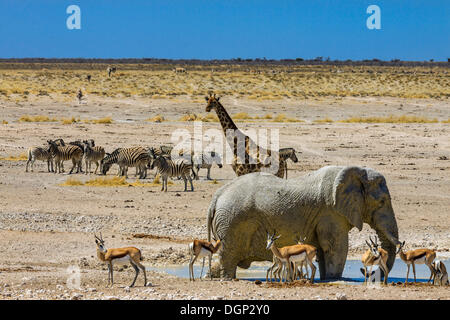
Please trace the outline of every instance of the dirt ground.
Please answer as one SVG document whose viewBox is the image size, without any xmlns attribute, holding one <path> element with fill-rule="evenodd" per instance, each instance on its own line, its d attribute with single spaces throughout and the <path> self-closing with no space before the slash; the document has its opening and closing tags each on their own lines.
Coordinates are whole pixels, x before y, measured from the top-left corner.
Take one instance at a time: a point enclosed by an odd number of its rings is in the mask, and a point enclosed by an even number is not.
<svg viewBox="0 0 450 320">
<path fill-rule="evenodd" d="M 220 169 L 214 166 L 211 174 L 218 184 L 206 180 L 206 171 L 200 170 L 200 181 L 194 181 L 195 192 L 183 192 L 183 181 L 174 180 L 167 193 L 160 192 L 159 187 L 109 187 L 59 186 L 69 178 L 67 174 L 48 173 L 44 162 L 36 162 L 34 172 L 25 173 L 25 161 L 0 160 L 0 258 L 0 298 L 9 299 L 310 299 L 450 299 L 449 288 L 423 285 L 395 286 L 376 288 L 338 284 L 320 284 L 285 287 L 242 281 L 203 280 L 192 283 L 188 280 L 152 271 L 146 273 L 151 286 L 143 287 L 143 278 L 139 276 L 136 288 L 129 289 L 133 274 L 129 267 L 115 272 L 116 288 L 106 288 L 107 270 L 97 261 L 93 233 L 101 231 L 108 247 L 135 245 L 143 250 L 145 266 L 188 263 L 187 243 L 194 238 L 206 238 L 206 214 L 211 197 L 218 188 L 235 177 L 229 164 Z M 237 122 L 239 128 L 279 128 L 281 147 L 294 147 L 298 152 L 299 163 L 289 162 L 289 180 L 326 165 L 355 165 L 371 167 L 385 175 L 392 198 L 401 240 L 406 240 L 408 250 L 419 247 L 436 248 L 439 256 L 448 254 L 450 243 L 450 124 L 441 122 L 450 118 L 450 106 L 447 100 L 390 98 L 385 97 L 298 99 L 267 101 L 244 100 L 225 96 L 220 100 L 230 113 L 246 112 L 254 116 L 280 112 L 305 121 L 296 123 L 276 123 L 268 121 Z M 47 97 L 25 102 L 0 101 L 1 117 L 9 123 L 0 125 L 0 157 L 5 158 L 25 153 L 28 147 L 42 145 L 49 138 L 62 138 L 67 141 L 90 138 L 110 152 L 116 148 L 135 145 L 154 146 L 170 143 L 174 129 L 186 129 L 193 133 L 193 123 L 170 120 L 159 123 L 143 121 L 157 114 L 163 114 L 166 119 L 178 119 L 186 113 L 205 113 L 205 103 L 180 99 L 106 98 L 91 96 L 82 104 L 56 102 Z M 423 116 L 439 119 L 437 123 L 342 123 L 335 121 L 352 117 L 386 117 L 391 115 Z M 16 121 L 25 114 L 34 115 L 44 114 L 52 117 L 113 118 L 113 124 L 74 123 L 66 126 L 58 122 L 29 123 Z M 361 232 L 351 230 L 349 258 L 359 259 L 364 249 L 364 241 L 372 231 L 366 225 Z M 81 289 L 71 289 L 66 286 L 69 266 L 78 266 L 81 271 Z M 203 123 L 203 130 L 221 127 L 218 122 Z M 314 123 L 315 119 L 333 118 L 332 123 Z M 83 181 L 95 177 L 76 174 L 75 178 Z M 112 176 L 117 172 L 114 166 L 107 176 Z M 66 173 L 70 166 L 66 161 Z M 134 181 L 133 175 L 127 181 Z"/>
</svg>

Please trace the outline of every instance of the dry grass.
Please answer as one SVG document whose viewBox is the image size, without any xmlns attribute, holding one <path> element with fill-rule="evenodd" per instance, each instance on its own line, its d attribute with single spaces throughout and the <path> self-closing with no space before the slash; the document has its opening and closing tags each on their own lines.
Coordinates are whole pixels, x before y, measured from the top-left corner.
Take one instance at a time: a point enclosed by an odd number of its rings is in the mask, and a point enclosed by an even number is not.
<svg viewBox="0 0 450 320">
<path fill-rule="evenodd" d="M 66 118 L 61 119 L 61 123 L 66 125 L 75 123 L 80 122 L 80 119 L 75 119 L 77 118 L 73 117 L 70 119 L 64 119 Z"/>
<path fill-rule="evenodd" d="M 195 114 L 187 114 L 183 116 L 178 120 L 181 121 L 193 121 L 212 122 L 219 122 L 219 120 L 217 116 L 211 113 L 206 114 L 206 115 L 197 114 L 193 113 Z"/>
<path fill-rule="evenodd" d="M 28 157 L 26 153 L 22 153 L 18 156 L 12 156 L 4 157 L 0 157 L 0 160 L 9 161 L 24 161 L 28 160 Z"/>
<path fill-rule="evenodd" d="M 332 123 L 333 121 L 333 120 L 329 118 L 324 118 L 326 119 L 320 119 L 312 121 L 315 123 Z"/>
<path fill-rule="evenodd" d="M 47 116 L 40 115 L 34 116 L 24 115 L 20 117 L 18 121 L 21 122 L 55 122 L 59 120 L 55 118 L 50 118 Z"/>
<path fill-rule="evenodd" d="M 436 123 L 439 121 L 436 119 L 430 119 L 425 117 L 411 116 L 405 116 L 407 115 L 399 116 L 395 116 L 391 115 L 387 117 L 354 117 L 347 119 L 341 120 L 338 122 L 347 123 Z"/>
<path fill-rule="evenodd" d="M 73 177 L 71 177 L 66 180 L 66 181 L 59 185 L 62 186 L 83 186 L 84 184 L 85 183 Z"/>
<path fill-rule="evenodd" d="M 204 103 L 204 94 L 212 89 L 219 94 L 262 101 L 268 100 L 316 98 L 324 96 L 341 97 L 350 96 L 355 97 L 380 96 L 410 98 L 450 98 L 450 79 L 447 68 L 399 66 L 395 67 L 369 66 L 327 66 L 315 65 L 293 66 L 259 66 L 261 73 L 257 74 L 246 71 L 247 67 L 237 66 L 230 66 L 230 72 L 223 70 L 210 74 L 210 66 L 196 66 L 182 77 L 169 70 L 162 70 L 162 65 L 123 65 L 121 71 L 109 79 L 105 73 L 106 65 L 96 65 L 99 69 L 95 70 L 77 69 L 66 69 L 50 68 L 45 70 L 28 68 L 27 64 L 23 64 L 23 69 L 17 70 L 11 69 L 2 71 L 0 78 L 2 85 L 0 92 L 0 99 L 16 102 L 42 99 L 64 101 L 76 101 L 76 91 L 83 86 L 88 96 L 111 97 L 131 97 L 136 96 L 154 99 L 174 99 L 178 97 L 187 97 L 193 101 Z M 90 83 L 85 81 L 87 74 L 91 74 L 93 79 Z M 277 74 L 270 73 L 271 69 L 277 69 Z"/>
<path fill-rule="evenodd" d="M 8 121 L 4 120 L 2 120 L 2 124 L 6 125 L 7 123 L 8 125 Z"/>
<path fill-rule="evenodd" d="M 160 116 L 159 114 L 155 116 L 146 120 L 146 121 L 151 122 L 155 122 L 159 123 L 165 121 L 165 119 L 161 114 Z"/>
<path fill-rule="evenodd" d="M 303 120 L 292 118 L 287 117 L 285 114 L 280 114 L 271 120 L 273 122 L 304 122 Z"/>
<path fill-rule="evenodd" d="M 442 123 L 450 123 L 450 118 L 446 120 L 443 120 Z"/>
<path fill-rule="evenodd" d="M 244 120 L 255 119 L 248 114 L 249 113 L 243 112 L 239 112 L 241 113 L 237 113 L 231 116 L 233 120 Z"/>
<path fill-rule="evenodd" d="M 103 118 L 90 120 L 88 119 L 83 120 L 84 123 L 97 124 L 109 124 L 113 123 L 113 121 L 111 117 L 107 117 Z"/>
</svg>

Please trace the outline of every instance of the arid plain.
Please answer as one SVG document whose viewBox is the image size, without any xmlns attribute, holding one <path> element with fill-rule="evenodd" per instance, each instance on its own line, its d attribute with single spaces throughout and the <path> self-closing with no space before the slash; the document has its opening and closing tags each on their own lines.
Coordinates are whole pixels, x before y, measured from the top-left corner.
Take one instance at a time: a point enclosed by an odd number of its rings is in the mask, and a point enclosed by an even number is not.
<svg viewBox="0 0 450 320">
<path fill-rule="evenodd" d="M 175 74 L 170 68 L 159 66 L 117 65 L 118 71 L 108 78 L 105 66 L 75 65 L 63 68 L 57 65 L 17 64 L 11 66 L 0 66 L 0 245 L 0 299 L 136 299 L 335 299 L 344 296 L 351 299 L 450 299 L 449 288 L 428 285 L 390 286 L 379 289 L 356 285 L 318 283 L 313 285 L 273 286 L 245 281 L 200 280 L 193 283 L 161 272 L 147 271 L 150 287 L 143 287 L 143 278 L 138 277 L 136 288 L 127 288 L 134 274 L 131 268 L 115 269 L 115 289 L 106 288 L 107 272 L 96 256 L 93 232 L 102 232 L 108 248 L 133 245 L 142 249 L 145 266 L 179 265 L 188 263 L 187 243 L 195 238 L 206 238 L 206 217 L 208 205 L 215 191 L 236 176 L 229 165 L 212 169 L 213 182 L 206 180 L 206 171 L 200 170 L 200 180 L 194 182 L 195 192 L 183 192 L 183 181 L 173 180 L 167 193 L 160 192 L 160 185 L 151 185 L 152 179 L 146 180 L 147 185 L 103 186 L 72 185 L 99 177 L 48 173 L 46 164 L 36 161 L 34 173 L 26 173 L 24 156 L 29 147 L 44 145 L 47 139 L 62 138 L 66 141 L 92 138 L 109 153 L 118 147 L 168 145 L 175 129 L 186 129 L 194 133 L 194 119 L 203 120 L 203 130 L 222 129 L 214 117 L 206 113 L 204 96 L 211 91 L 222 96 L 221 102 L 241 129 L 279 128 L 280 147 L 294 147 L 298 152 L 299 163 L 288 162 L 288 179 L 294 179 L 326 165 L 355 165 L 371 167 L 384 174 L 390 191 L 399 229 L 400 240 L 405 240 L 409 249 L 423 247 L 437 249 L 437 256 L 447 260 L 450 256 L 450 70 L 446 67 L 303 66 L 294 68 L 273 66 L 249 67 L 234 66 L 212 67 L 187 66 L 187 73 Z M 359 259 L 365 248 L 364 240 L 373 232 L 366 225 L 362 231 L 351 230 L 349 258 Z M 69 266 L 78 266 L 81 271 L 81 290 L 66 287 Z M 85 94 L 80 104 L 75 96 L 79 88 Z M 106 176 L 111 179 L 116 173 L 115 166 Z M 128 183 L 136 180 L 131 174 Z"/>
</svg>

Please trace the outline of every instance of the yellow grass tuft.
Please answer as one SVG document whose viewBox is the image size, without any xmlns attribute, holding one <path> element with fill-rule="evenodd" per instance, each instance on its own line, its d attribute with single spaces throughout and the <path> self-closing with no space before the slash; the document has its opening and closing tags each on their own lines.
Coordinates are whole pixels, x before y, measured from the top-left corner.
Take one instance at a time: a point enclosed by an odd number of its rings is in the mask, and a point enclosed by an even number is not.
<svg viewBox="0 0 450 320">
<path fill-rule="evenodd" d="M 450 123 L 450 118 L 446 120 L 443 120 L 442 123 Z"/>
<path fill-rule="evenodd" d="M 156 115 L 155 117 L 147 119 L 146 121 L 151 122 L 155 122 L 159 123 L 165 121 L 165 118 L 161 115 Z"/>
<path fill-rule="evenodd" d="M 425 117 L 411 116 L 405 116 L 407 115 L 399 116 L 395 116 L 391 115 L 387 117 L 365 117 L 367 118 L 359 117 L 354 117 L 347 119 L 341 120 L 338 122 L 347 123 L 436 123 L 439 121 L 436 119 L 430 119 Z"/>
<path fill-rule="evenodd" d="M 24 161 L 28 160 L 28 157 L 26 153 L 22 153 L 18 156 L 12 156 L 4 157 L 0 157 L 0 160 L 11 161 Z"/>
<path fill-rule="evenodd" d="M 333 121 L 333 120 L 329 118 L 324 118 L 326 119 L 320 119 L 312 121 L 315 123 L 332 123 Z"/>
<path fill-rule="evenodd" d="M 76 178 L 70 177 L 63 183 L 59 185 L 62 186 L 80 186 L 84 185 L 84 183 Z"/>
<path fill-rule="evenodd" d="M 85 184 L 87 186 L 106 186 L 110 187 L 119 186 L 127 186 L 130 184 L 126 181 L 125 177 L 120 177 L 114 176 L 116 177 L 104 177 L 96 178 L 86 181 Z"/>
<path fill-rule="evenodd" d="M 21 116 L 18 121 L 21 122 L 54 122 L 59 121 L 55 118 L 50 118 L 47 116 L 39 115 L 35 116 L 23 115 L 25 116 Z"/>
<path fill-rule="evenodd" d="M 244 112 L 239 112 L 241 113 L 237 113 L 232 116 L 233 120 L 237 119 L 238 120 L 244 120 L 253 119 L 248 113 Z"/>
<path fill-rule="evenodd" d="M 196 114 L 187 114 L 183 116 L 178 120 L 181 121 L 194 121 L 199 120 L 201 119 L 201 115 L 200 117 Z"/>
<path fill-rule="evenodd" d="M 71 124 L 75 123 L 80 122 L 80 119 L 75 119 L 75 117 L 70 118 L 72 119 L 64 119 L 66 118 L 61 119 L 61 123 L 67 125 L 67 124 Z"/>
<path fill-rule="evenodd" d="M 8 124 L 8 121 L 4 120 L 2 120 L 2 124 Z"/>
<path fill-rule="evenodd" d="M 302 120 L 293 118 L 289 118 L 284 114 L 280 114 L 273 118 L 272 122 L 305 122 Z"/>
<path fill-rule="evenodd" d="M 210 181 L 211 184 L 219 184 L 219 183 L 216 179 L 212 179 L 214 180 Z"/>
<path fill-rule="evenodd" d="M 107 117 L 103 118 L 90 120 L 83 120 L 84 123 L 99 124 L 109 124 L 113 123 L 113 121 L 111 117 Z"/>
</svg>

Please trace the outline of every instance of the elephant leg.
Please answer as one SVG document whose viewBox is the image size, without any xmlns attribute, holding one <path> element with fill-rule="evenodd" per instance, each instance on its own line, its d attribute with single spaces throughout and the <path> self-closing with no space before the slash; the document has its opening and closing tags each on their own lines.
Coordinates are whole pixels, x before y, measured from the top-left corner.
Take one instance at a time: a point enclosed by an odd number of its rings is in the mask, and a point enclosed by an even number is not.
<svg viewBox="0 0 450 320">
<path fill-rule="evenodd" d="M 320 276 L 321 280 L 330 279 L 337 279 L 341 277 L 344 269 L 348 250 L 348 226 L 342 223 L 338 220 L 327 217 L 326 221 L 323 223 L 319 223 L 318 227 L 316 230 L 318 243 L 320 248 L 318 250 L 319 266 Z"/>
</svg>

